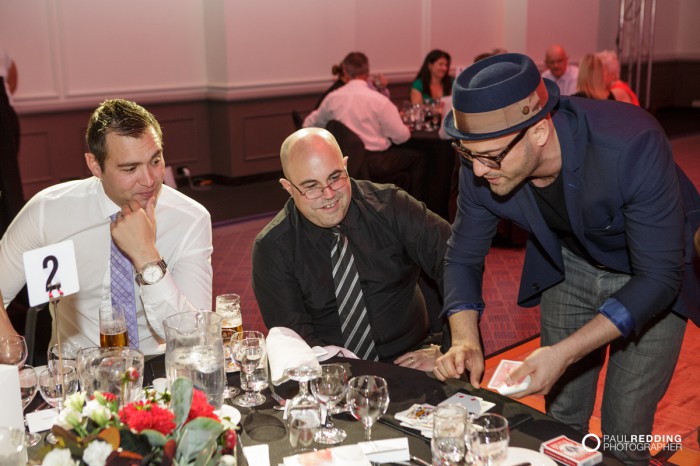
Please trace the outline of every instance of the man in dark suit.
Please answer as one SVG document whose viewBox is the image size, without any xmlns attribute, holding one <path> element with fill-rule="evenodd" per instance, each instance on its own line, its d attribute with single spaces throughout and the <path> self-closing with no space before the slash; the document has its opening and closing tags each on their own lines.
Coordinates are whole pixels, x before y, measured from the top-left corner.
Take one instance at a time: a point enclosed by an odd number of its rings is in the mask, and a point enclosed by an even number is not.
<svg viewBox="0 0 700 466">
<path fill-rule="evenodd" d="M 471 383 L 477 387 L 483 372 L 483 357 L 478 342 L 478 317 L 485 307 L 480 288 L 483 264 L 499 218 L 506 218 L 529 232 L 518 303 L 526 307 L 540 304 L 542 347 L 531 354 L 511 377 L 513 382 L 530 375 L 530 387 L 516 395 L 544 394 L 548 414 L 586 433 L 595 400 L 598 375 L 609 346 L 610 356 L 602 407 L 602 431 L 620 445 L 612 449 L 624 462 L 649 461 L 648 445 L 640 447 L 631 436 L 650 434 L 657 404 L 668 387 L 681 346 L 688 316 L 699 322 L 698 273 L 693 270 L 692 237 L 700 221 L 700 200 L 696 189 L 673 161 L 670 145 L 658 123 L 644 110 L 621 103 L 561 97 L 554 82 L 541 79 L 531 58 L 518 54 L 503 54 L 473 64 L 456 79 L 453 95 L 453 112 L 446 117 L 445 126 L 462 158 L 457 216 L 445 259 L 445 314 L 449 316 L 453 346 L 436 364 L 435 373 L 441 380 L 468 372 Z"/>
</svg>

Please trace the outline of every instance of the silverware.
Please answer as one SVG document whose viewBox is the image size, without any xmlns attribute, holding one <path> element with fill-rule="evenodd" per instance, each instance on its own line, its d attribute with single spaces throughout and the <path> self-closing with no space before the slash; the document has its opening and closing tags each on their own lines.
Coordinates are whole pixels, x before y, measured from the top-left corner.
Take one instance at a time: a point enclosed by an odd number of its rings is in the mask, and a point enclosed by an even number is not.
<svg viewBox="0 0 700 466">
<path fill-rule="evenodd" d="M 271 387 L 271 395 L 273 399 L 279 403 L 280 404 L 273 407 L 276 410 L 284 411 L 287 400 L 278 395 Z"/>
<path fill-rule="evenodd" d="M 415 456 L 411 456 L 410 459 L 411 462 L 423 466 L 432 466 L 431 464 L 424 460 Z"/>
</svg>

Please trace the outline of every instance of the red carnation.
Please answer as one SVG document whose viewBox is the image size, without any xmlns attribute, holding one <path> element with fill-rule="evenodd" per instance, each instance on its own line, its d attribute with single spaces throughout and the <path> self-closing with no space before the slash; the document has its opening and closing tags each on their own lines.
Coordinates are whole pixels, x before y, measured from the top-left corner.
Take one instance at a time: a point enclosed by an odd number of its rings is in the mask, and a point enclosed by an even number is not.
<svg viewBox="0 0 700 466">
<path fill-rule="evenodd" d="M 207 417 L 219 421 L 218 416 L 214 412 L 214 407 L 209 404 L 205 394 L 201 391 L 197 389 L 193 389 L 193 396 L 190 410 L 186 423 L 198 417 Z"/>
<path fill-rule="evenodd" d="M 156 404 L 147 402 L 140 401 L 140 402 L 131 403 L 124 408 L 119 413 L 120 419 L 132 430 L 139 433 L 146 429 L 150 429 L 158 431 L 165 435 L 169 435 L 175 429 L 174 414 L 167 409 L 163 408 Z"/>
<path fill-rule="evenodd" d="M 231 452 L 235 449 L 237 440 L 237 435 L 234 429 L 228 429 L 224 435 L 224 444 L 225 450 Z"/>
</svg>

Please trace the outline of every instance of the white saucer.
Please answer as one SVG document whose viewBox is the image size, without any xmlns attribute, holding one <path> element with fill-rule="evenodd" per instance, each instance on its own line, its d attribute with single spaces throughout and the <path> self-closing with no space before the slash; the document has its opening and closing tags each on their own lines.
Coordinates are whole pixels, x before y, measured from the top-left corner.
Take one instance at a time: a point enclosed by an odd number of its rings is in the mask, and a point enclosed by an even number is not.
<svg viewBox="0 0 700 466">
<path fill-rule="evenodd" d="M 529 462 L 533 466 L 557 466 L 557 463 L 552 459 L 547 456 L 536 451 L 517 447 L 509 447 L 507 457 L 501 465 L 502 466 L 513 466 L 525 462 Z"/>
<path fill-rule="evenodd" d="M 224 403 L 219 410 L 215 410 L 214 413 L 221 418 L 222 417 L 230 417 L 231 421 L 234 426 L 238 425 L 241 419 L 241 414 L 239 410 L 232 406 L 225 404 Z"/>
</svg>

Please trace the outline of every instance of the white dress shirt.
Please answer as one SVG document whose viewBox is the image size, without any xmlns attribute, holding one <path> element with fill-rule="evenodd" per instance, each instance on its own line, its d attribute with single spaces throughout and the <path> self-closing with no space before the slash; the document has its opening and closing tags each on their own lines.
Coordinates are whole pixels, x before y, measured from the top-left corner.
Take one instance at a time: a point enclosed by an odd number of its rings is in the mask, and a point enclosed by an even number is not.
<svg viewBox="0 0 700 466">
<path fill-rule="evenodd" d="M 389 148 L 392 143 L 399 144 L 407 141 L 411 137 L 410 130 L 403 122 L 396 106 L 385 96 L 380 93 L 370 89 L 366 81 L 359 79 L 352 79 L 345 85 L 327 95 L 319 107 L 305 118 L 303 127 L 325 127 L 329 120 L 338 120 L 359 136 L 367 151 L 383 151 Z"/>
<path fill-rule="evenodd" d="M 572 95 L 577 92 L 577 82 L 579 71 L 579 67 L 569 64 L 560 78 L 554 78 L 549 69 L 545 70 L 542 74 L 542 77 L 554 81 L 559 87 L 561 95 Z"/>
<path fill-rule="evenodd" d="M 92 178 L 59 184 L 41 191 L 30 200 L 13 221 L 0 242 L 0 287 L 7 306 L 26 283 L 22 256 L 25 251 L 71 239 L 74 244 L 80 289 L 78 293 L 61 298 L 58 304 L 59 324 L 62 338 L 84 347 L 99 346 L 99 307 L 111 304 L 110 265 L 110 216 L 121 209 L 106 196 L 100 179 Z M 135 284 L 139 339 L 139 349 L 147 355 L 162 353 L 164 349 L 165 335 L 163 320 L 167 316 L 189 310 L 212 309 L 212 269 L 210 260 L 213 248 L 210 215 L 202 205 L 163 184 L 155 209 L 157 226 L 156 247 L 168 266 L 168 271 L 161 281 L 152 285 Z"/>
</svg>

